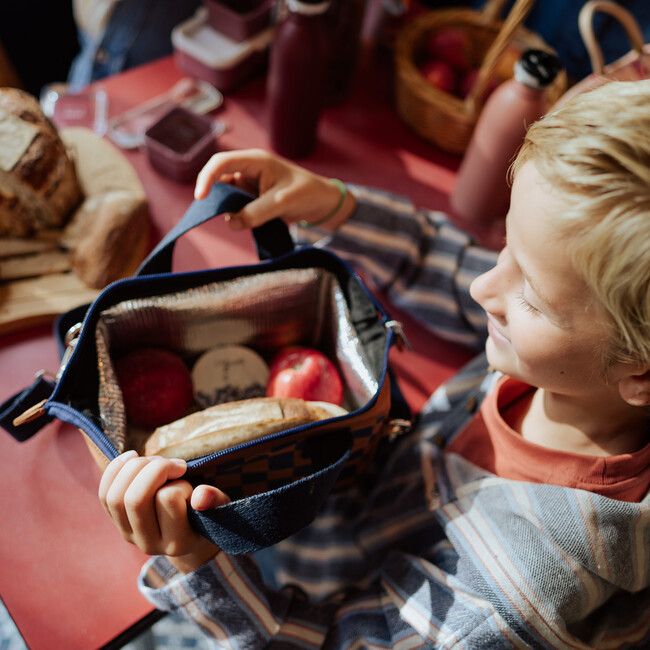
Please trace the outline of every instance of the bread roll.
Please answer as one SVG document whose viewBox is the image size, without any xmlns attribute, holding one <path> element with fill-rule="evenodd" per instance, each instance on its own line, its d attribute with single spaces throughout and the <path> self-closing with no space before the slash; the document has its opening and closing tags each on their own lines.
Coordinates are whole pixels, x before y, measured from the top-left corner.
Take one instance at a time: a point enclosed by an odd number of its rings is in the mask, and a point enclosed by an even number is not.
<svg viewBox="0 0 650 650">
<path fill-rule="evenodd" d="M 120 151 L 85 127 L 66 127 L 59 135 L 70 151 L 73 159 L 79 161 L 77 176 L 84 197 L 83 201 L 72 214 L 62 233 L 60 243 L 69 250 L 72 269 L 87 287 L 102 288 L 116 280 L 132 275 L 146 256 L 149 246 L 150 219 L 147 198 L 136 171 Z"/>
<path fill-rule="evenodd" d="M 274 433 L 312 422 L 344 414 L 345 410 L 337 405 L 305 401 L 293 398 L 268 398 L 264 397 L 218 404 L 156 429 L 145 444 L 144 451 L 145 455 L 159 455 L 170 458 L 182 458 L 187 460 L 196 458 Z"/>
<path fill-rule="evenodd" d="M 54 126 L 43 113 L 37 100 L 31 95 L 17 88 L 1 87 L 0 92 L 0 236 L 28 237 L 41 230 L 61 227 L 82 197 L 74 165 Z"/>
<path fill-rule="evenodd" d="M 87 197 L 77 210 L 64 230 L 61 240 L 62 245 L 70 251 L 69 255 L 72 268 L 86 286 L 99 289 L 118 279 L 132 275 L 146 256 L 149 240 L 149 215 L 147 202 L 143 195 L 127 190 L 115 190 L 101 195 Z"/>
</svg>

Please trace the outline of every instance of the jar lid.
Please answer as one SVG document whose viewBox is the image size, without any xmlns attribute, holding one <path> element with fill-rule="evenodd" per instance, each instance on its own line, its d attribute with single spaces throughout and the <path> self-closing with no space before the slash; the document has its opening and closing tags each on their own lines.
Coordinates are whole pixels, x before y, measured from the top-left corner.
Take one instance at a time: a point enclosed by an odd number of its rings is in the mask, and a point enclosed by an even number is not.
<svg viewBox="0 0 650 650">
<path fill-rule="evenodd" d="M 269 375 L 269 367 L 260 355 L 250 348 L 239 345 L 231 344 L 214 347 L 203 353 L 194 364 L 191 374 L 195 400 L 202 409 L 228 401 L 234 401 L 265 396 Z"/>
<path fill-rule="evenodd" d="M 515 79 L 528 86 L 534 88 L 544 88 L 551 84 L 562 69 L 562 64 L 559 58 L 552 53 L 544 50 L 536 49 L 529 49 L 522 54 L 520 59 L 516 63 L 514 67 L 514 73 Z"/>
</svg>

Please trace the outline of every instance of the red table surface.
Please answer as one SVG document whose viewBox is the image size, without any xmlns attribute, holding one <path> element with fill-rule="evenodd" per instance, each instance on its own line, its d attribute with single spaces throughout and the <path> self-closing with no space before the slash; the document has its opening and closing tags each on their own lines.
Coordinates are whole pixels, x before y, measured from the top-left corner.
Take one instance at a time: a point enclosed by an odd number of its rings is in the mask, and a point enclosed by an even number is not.
<svg viewBox="0 0 650 650">
<path fill-rule="evenodd" d="M 70 650 L 102 647 L 153 611 L 137 590 L 136 577 L 146 556 L 122 540 L 103 511 L 96 496 L 100 475 L 79 432 L 69 425 L 53 422 L 28 441 L 20 444 L 7 435 L 0 435 L 0 495 L 0 564 L 0 595 L 31 650 L 62 648 Z M 390 64 L 374 65 L 358 76 L 358 83 L 346 102 L 323 113 L 316 152 L 299 163 L 315 171 L 347 181 L 381 187 L 411 197 L 416 204 L 446 210 L 459 159 L 444 155 L 409 132 L 393 111 Z M 391 356 L 402 388 L 411 406 L 417 410 L 429 393 L 467 357 L 469 353 L 426 334 L 406 316 L 387 305 L 392 314 L 403 321 L 414 350 L 402 353 L 394 350 Z M 30 384 L 36 371 L 58 369 L 57 349 L 49 327 L 42 328 L 0 338 L 0 401 Z M 256 262 L 250 232 L 232 233 L 219 218 L 189 234 L 178 244 L 174 263 L 177 270 Z M 263 76 L 227 96 L 217 114 L 230 128 L 220 139 L 221 149 L 268 148 Z M 136 169 L 147 192 L 153 225 L 152 244 L 180 218 L 192 201 L 193 184 L 181 184 L 160 175 L 150 167 L 143 152 L 134 150 L 126 155 Z M 100 82 L 108 94 L 112 116 L 165 91 L 183 75 L 170 57 Z"/>
</svg>

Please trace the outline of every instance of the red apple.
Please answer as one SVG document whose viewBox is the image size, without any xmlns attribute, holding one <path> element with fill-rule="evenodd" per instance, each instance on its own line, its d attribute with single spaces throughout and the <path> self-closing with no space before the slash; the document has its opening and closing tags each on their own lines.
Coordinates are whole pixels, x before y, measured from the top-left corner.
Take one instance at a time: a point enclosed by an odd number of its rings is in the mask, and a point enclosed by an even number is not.
<svg viewBox="0 0 650 650">
<path fill-rule="evenodd" d="M 190 371 L 180 357 L 167 350 L 156 348 L 143 348 L 126 354 L 117 360 L 114 365 L 118 382 L 122 391 L 127 418 L 136 426 L 148 429 L 152 429 L 184 417 L 193 402 L 193 391 Z"/>
<path fill-rule="evenodd" d="M 443 61 L 439 60 L 433 60 L 423 63 L 420 67 L 420 72 L 428 83 L 439 89 L 449 93 L 454 93 L 456 86 L 456 75 L 452 67 Z"/>
<path fill-rule="evenodd" d="M 303 399 L 307 401 L 322 401 L 341 405 L 343 401 L 343 386 L 339 373 L 330 359 L 320 351 L 309 347 L 290 346 L 279 351 L 270 362 L 270 371 L 266 394 L 269 397 L 291 397 Z"/>
<path fill-rule="evenodd" d="M 443 27 L 436 30 L 429 35 L 426 42 L 426 50 L 430 58 L 444 61 L 453 67 L 459 70 L 467 70 L 471 65 L 467 51 L 468 49 L 468 43 L 467 38 L 464 32 L 456 28 L 450 27 Z"/>
</svg>

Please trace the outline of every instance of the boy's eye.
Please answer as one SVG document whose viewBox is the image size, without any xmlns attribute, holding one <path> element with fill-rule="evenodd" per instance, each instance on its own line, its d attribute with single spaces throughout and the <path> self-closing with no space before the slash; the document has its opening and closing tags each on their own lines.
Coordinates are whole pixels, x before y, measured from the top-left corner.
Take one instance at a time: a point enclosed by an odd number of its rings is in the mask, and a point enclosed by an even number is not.
<svg viewBox="0 0 650 650">
<path fill-rule="evenodd" d="M 533 313 L 538 314 L 541 312 L 531 304 L 525 299 L 523 291 L 518 295 L 518 301 L 521 307 L 526 311 Z"/>
</svg>

